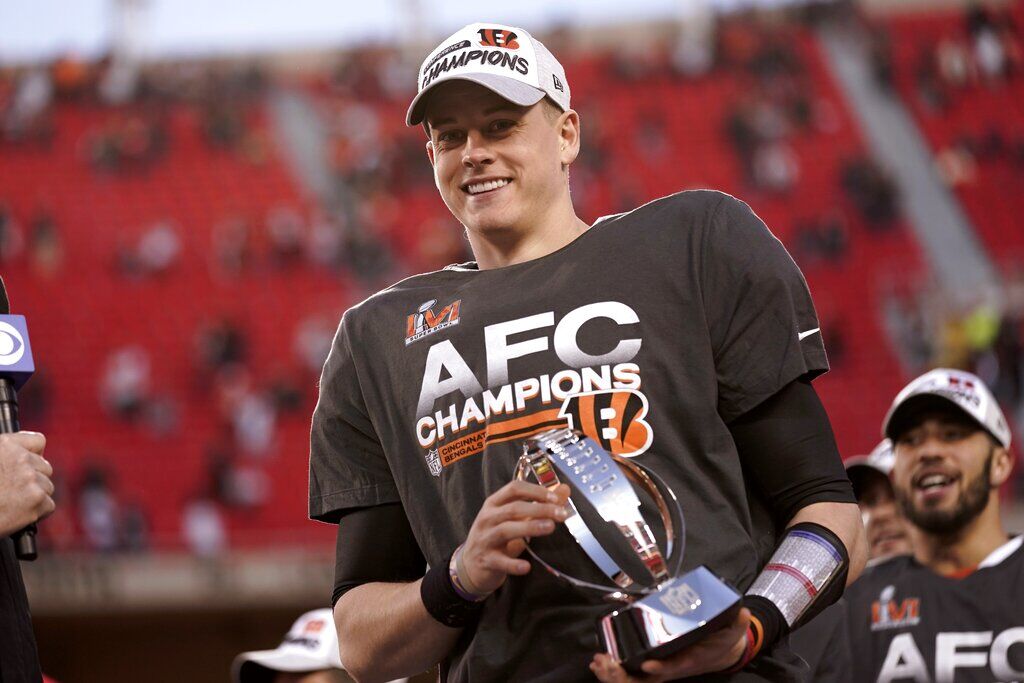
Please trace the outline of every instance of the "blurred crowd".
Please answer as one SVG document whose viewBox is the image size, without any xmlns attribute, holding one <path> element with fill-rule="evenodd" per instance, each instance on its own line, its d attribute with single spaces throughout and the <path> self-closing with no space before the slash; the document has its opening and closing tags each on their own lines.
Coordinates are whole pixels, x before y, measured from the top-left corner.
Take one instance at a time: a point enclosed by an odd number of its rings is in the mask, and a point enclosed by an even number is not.
<svg viewBox="0 0 1024 683">
<path fill-rule="evenodd" d="M 883 30 L 872 31 L 871 55 L 877 84 L 897 96 L 899 74 L 905 75 L 913 85 L 913 97 L 931 121 L 945 122 L 935 136 L 946 139 L 934 148 L 936 166 L 941 178 L 952 188 L 962 188 L 977 184 L 979 170 L 999 166 L 1012 170 L 1011 176 L 1024 182 L 1024 130 L 1020 117 L 971 105 L 980 94 L 1001 96 L 1005 106 L 1012 108 L 1024 92 L 1024 34 L 1014 15 L 1014 4 L 968 4 L 958 20 L 949 22 L 942 31 L 918 43 L 913 63 L 898 63 L 890 32 Z M 941 366 L 967 369 L 981 376 L 1016 423 L 1024 419 L 1024 264 L 1005 254 L 993 253 L 992 258 L 1003 271 L 999 291 L 979 292 L 966 302 L 929 280 L 892 288 L 885 304 L 885 317 L 907 372 L 913 374 L 929 367 Z M 956 109 L 968 106 L 971 116 L 956 115 Z"/>
<path fill-rule="evenodd" d="M 226 515 L 257 509 L 268 503 L 274 482 L 266 467 L 284 450 L 279 437 L 279 421 L 284 415 L 304 419 L 310 408 L 308 387 L 314 386 L 333 339 L 337 319 L 331 314 L 315 313 L 304 318 L 295 330 L 290 351 L 291 361 L 267 372 L 257 371 L 250 354 L 250 331 L 231 316 L 212 317 L 195 331 L 192 346 L 193 374 L 190 396 L 201 397 L 212 409 L 218 434 L 205 448 L 201 478 L 186 494 L 181 510 L 181 539 L 198 555 L 214 555 L 228 546 Z M 140 345 L 130 345 L 111 350 L 104 366 L 99 399 L 111 420 L 143 430 L 155 438 L 171 435 L 181 427 L 182 397 L 159 391 L 152 380 L 153 355 Z M 120 503 L 112 496 L 111 515 L 117 528 L 127 523 Z M 97 545 L 89 534 L 85 535 L 91 546 L 99 550 L 134 548 L 138 545 Z"/>
<path fill-rule="evenodd" d="M 41 276 L 52 276 L 63 262 L 63 252 L 58 225 L 49 207 L 45 204 L 39 204 L 26 220 L 24 226 L 6 202 L 0 196 L 0 265 L 24 258 L 29 261 L 35 273 Z"/>
<path fill-rule="evenodd" d="M 265 162 L 267 142 L 252 124 L 253 109 L 267 89 L 266 77 L 258 67 L 248 64 L 211 65 L 190 63 L 138 66 L 129 66 L 112 58 L 90 61 L 68 56 L 51 63 L 0 70 L 0 145 L 36 146 L 45 149 L 53 145 L 57 131 L 56 107 L 64 102 L 104 108 L 109 114 L 104 124 L 79 143 L 83 157 L 98 171 L 136 173 L 161 159 L 172 142 L 167 128 L 168 104 L 187 104 L 194 108 L 207 143 L 213 148 L 230 150 L 252 163 Z"/>
<path fill-rule="evenodd" d="M 982 378 L 1010 416 L 1020 422 L 1024 417 L 1024 263 L 1011 265 L 1004 276 L 1004 283 L 999 292 L 980 292 L 971 300 L 961 303 L 935 283 L 927 281 L 894 288 L 885 300 L 885 317 L 907 373 L 914 374 L 932 367 L 947 367 L 968 370 Z"/>
<path fill-rule="evenodd" d="M 896 94 L 898 73 L 905 73 L 913 88 L 913 96 L 928 116 L 940 119 L 957 106 L 969 102 L 979 89 L 992 92 L 1006 92 L 1011 100 L 1020 97 L 1011 94 L 1024 86 L 1024 34 L 1012 12 L 1013 3 L 1001 4 L 972 3 L 965 8 L 962 18 L 936 39 L 921 42 L 912 63 L 897 64 L 890 32 L 879 27 L 872 32 L 871 57 L 876 83 L 882 88 Z M 954 188 L 976 184 L 979 166 L 1007 163 L 1016 170 L 1020 178 L 1024 179 L 1024 127 L 991 120 L 991 116 L 979 110 L 967 127 L 963 123 L 935 153 L 938 171 L 947 184 Z"/>
<path fill-rule="evenodd" d="M 952 101 L 969 94 L 969 89 L 978 85 L 997 88 L 1003 86 L 1009 78 L 1018 78 L 1024 71 L 1024 45 L 1020 29 L 1014 22 L 1007 6 L 1000 10 L 980 4 L 973 4 L 966 9 L 961 32 L 945 37 L 935 45 L 924 47 L 919 55 L 914 74 L 919 99 L 928 107 L 941 110 Z"/>
</svg>

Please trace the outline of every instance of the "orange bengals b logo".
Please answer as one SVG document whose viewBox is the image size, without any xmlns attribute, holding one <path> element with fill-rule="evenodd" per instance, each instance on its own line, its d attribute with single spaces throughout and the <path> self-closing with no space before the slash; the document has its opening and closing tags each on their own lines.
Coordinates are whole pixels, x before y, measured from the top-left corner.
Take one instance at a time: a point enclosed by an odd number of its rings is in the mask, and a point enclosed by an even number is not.
<svg viewBox="0 0 1024 683">
<path fill-rule="evenodd" d="M 622 457 L 634 457 L 646 451 L 653 441 L 653 429 L 643 418 L 647 415 L 648 407 L 647 398 L 640 392 L 635 390 L 620 389 L 586 392 L 568 397 L 558 415 L 567 420 L 569 428 L 579 430 L 597 441 L 606 450 Z"/>
<path fill-rule="evenodd" d="M 514 50 L 519 48 L 516 33 L 502 29 L 480 29 L 478 32 L 481 38 L 480 45 L 488 47 L 500 47 Z"/>
</svg>

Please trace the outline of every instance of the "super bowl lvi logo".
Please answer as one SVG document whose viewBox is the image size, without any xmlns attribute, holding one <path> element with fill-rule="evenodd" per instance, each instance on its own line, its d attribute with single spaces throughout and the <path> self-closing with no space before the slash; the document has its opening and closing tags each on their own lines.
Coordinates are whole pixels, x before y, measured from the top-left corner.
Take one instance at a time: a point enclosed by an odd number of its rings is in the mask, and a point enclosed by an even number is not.
<svg viewBox="0 0 1024 683">
<path fill-rule="evenodd" d="M 425 457 L 431 475 L 438 478 L 442 470 L 442 465 L 439 456 L 438 449 L 430 449 Z"/>
<path fill-rule="evenodd" d="M 457 300 L 441 308 L 440 312 L 435 314 L 433 310 L 437 303 L 437 299 L 431 299 L 418 307 L 417 311 L 407 316 L 405 344 L 408 345 L 425 337 L 458 324 L 460 320 L 460 312 L 461 300 Z"/>
<path fill-rule="evenodd" d="M 871 630 L 875 631 L 891 629 L 917 625 L 920 621 L 920 598 L 910 597 L 897 602 L 895 598 L 896 590 L 895 586 L 889 585 L 882 590 L 878 600 L 873 602 L 871 608 Z"/>
</svg>

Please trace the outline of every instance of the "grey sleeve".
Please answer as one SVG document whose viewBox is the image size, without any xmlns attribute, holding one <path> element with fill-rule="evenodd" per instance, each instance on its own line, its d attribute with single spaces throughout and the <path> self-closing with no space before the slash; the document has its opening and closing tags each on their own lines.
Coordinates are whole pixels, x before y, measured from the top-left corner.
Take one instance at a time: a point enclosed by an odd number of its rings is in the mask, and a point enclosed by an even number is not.
<svg viewBox="0 0 1024 683">
<path fill-rule="evenodd" d="M 702 242 L 702 295 L 707 325 L 713 350 L 718 386 L 718 410 L 724 421 L 729 422 L 748 411 L 800 376 L 811 378 L 829 370 L 817 316 L 805 278 L 783 245 L 745 203 L 727 195 L 720 202 L 708 223 Z"/>
<path fill-rule="evenodd" d="M 350 312 L 343 317 L 321 376 L 318 402 L 312 418 L 309 467 L 309 515 L 312 519 L 336 523 L 340 511 L 350 508 L 372 506 L 401 501 L 378 435 L 369 417 L 350 339 Z"/>
</svg>

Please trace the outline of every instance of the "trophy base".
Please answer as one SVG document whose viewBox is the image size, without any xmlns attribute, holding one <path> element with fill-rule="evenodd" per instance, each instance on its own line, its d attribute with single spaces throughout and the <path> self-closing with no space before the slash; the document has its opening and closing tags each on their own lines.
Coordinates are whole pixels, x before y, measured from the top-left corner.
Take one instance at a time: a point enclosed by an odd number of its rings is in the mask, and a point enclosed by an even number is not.
<svg viewBox="0 0 1024 683">
<path fill-rule="evenodd" d="M 598 632 L 602 647 L 630 673 L 641 673 L 640 666 L 645 660 L 666 658 L 699 641 L 733 621 L 741 606 L 741 595 L 704 566 L 700 566 L 687 573 L 670 580 L 656 592 L 599 619 Z"/>
</svg>

